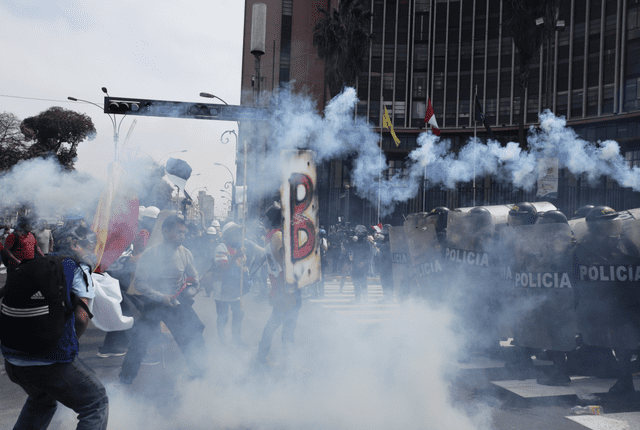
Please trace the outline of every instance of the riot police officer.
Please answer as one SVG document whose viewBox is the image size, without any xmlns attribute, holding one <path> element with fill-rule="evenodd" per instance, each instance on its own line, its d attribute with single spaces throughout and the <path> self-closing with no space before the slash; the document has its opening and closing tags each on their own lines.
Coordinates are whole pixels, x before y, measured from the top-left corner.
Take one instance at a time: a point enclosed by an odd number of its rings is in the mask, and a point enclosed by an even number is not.
<svg viewBox="0 0 640 430">
<path fill-rule="evenodd" d="M 588 212 L 596 206 L 593 205 L 584 205 L 582 206 L 576 210 L 572 218 L 571 217 L 572 220 L 576 219 L 585 218 Z"/>
<path fill-rule="evenodd" d="M 640 266 L 640 253 L 636 245 L 624 236 L 623 225 L 616 211 L 607 206 L 596 206 L 588 212 L 585 218 L 588 230 L 586 235 L 578 242 L 575 253 L 575 265 L 574 269 L 577 299 L 577 309 L 580 333 L 586 344 L 598 347 L 613 348 L 618 362 L 618 379 L 608 392 L 613 393 L 626 393 L 634 391 L 631 364 L 631 347 L 635 346 L 630 339 L 634 338 L 636 343 L 640 325 L 640 319 L 637 311 L 640 306 L 640 294 L 634 286 L 635 282 L 628 282 L 632 273 L 636 273 Z"/>
<path fill-rule="evenodd" d="M 523 202 L 515 205 L 510 209 L 508 216 L 508 224 L 513 227 L 523 225 L 531 225 L 535 223 L 537 210 L 531 203 L 527 202 Z"/>
</svg>

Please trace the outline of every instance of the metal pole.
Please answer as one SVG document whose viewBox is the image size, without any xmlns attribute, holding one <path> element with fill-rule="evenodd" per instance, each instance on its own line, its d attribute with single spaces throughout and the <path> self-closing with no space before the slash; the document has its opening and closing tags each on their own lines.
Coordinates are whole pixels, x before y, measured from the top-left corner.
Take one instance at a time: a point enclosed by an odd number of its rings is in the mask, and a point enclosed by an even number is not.
<svg viewBox="0 0 640 430">
<path fill-rule="evenodd" d="M 473 104 L 474 116 L 474 161 L 473 184 L 473 206 L 477 205 L 476 204 L 476 164 L 477 150 L 476 146 L 477 136 L 477 121 L 476 114 L 475 109 L 476 111 L 477 97 L 477 84 L 475 87 L 474 106 Z"/>
</svg>

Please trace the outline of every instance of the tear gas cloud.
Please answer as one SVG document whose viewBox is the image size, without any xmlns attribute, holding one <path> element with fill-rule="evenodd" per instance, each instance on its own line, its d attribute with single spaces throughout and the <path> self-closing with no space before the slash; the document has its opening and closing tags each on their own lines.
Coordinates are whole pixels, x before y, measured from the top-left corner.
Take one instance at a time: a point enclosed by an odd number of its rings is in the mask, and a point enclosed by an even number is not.
<svg viewBox="0 0 640 430">
<path fill-rule="evenodd" d="M 56 159 L 52 157 L 47 158 L 36 158 L 19 162 L 8 172 L 3 173 L 0 177 L 0 191 L 2 207 L 10 207 L 16 205 L 26 204 L 33 208 L 38 217 L 43 218 L 50 222 L 64 215 L 66 211 L 77 208 L 90 215 L 94 212 L 104 184 L 97 179 L 90 176 L 73 171 L 66 171 L 62 169 Z"/>
<path fill-rule="evenodd" d="M 41 218 L 51 223 L 63 218 L 67 212 L 79 210 L 84 213 L 86 221 L 90 224 L 93 218 L 101 195 L 105 188 L 107 178 L 99 179 L 75 170 L 69 171 L 62 168 L 54 157 L 38 158 L 20 161 L 9 171 L 0 175 L 0 205 L 4 208 L 20 205 L 26 205 L 33 210 L 30 214 L 34 222 Z M 151 186 L 157 182 L 157 172 L 153 172 L 154 163 L 145 162 L 133 151 L 122 151 L 117 169 L 121 192 L 127 192 L 142 199 L 147 192 L 152 192 Z"/>
<path fill-rule="evenodd" d="M 382 326 L 360 325 L 353 319 L 315 308 L 307 308 L 310 314 L 301 319 L 296 330 L 296 344 L 292 351 L 285 353 L 277 335 L 274 340 L 269 360 L 279 363 L 269 372 L 253 374 L 251 367 L 255 352 L 215 346 L 215 315 L 196 305 L 199 315 L 207 328 L 204 333 L 209 352 L 206 358 L 209 372 L 204 379 L 190 381 L 182 375 L 164 383 L 170 385 L 171 399 L 165 402 L 157 393 L 133 394 L 117 384 L 107 384 L 110 400 L 110 427 L 116 430 L 130 428 L 167 430 L 224 428 L 277 429 L 387 429 L 391 428 L 468 430 L 489 428 L 487 412 L 467 411 L 451 405 L 448 393 L 449 359 L 459 348 L 450 330 L 451 316 L 446 310 L 407 305 L 400 318 Z M 180 371 L 180 363 L 173 363 L 174 371 Z M 284 360 L 287 366 L 284 370 L 279 368 Z M 204 301 L 204 306 L 214 306 L 208 301 Z"/>
<path fill-rule="evenodd" d="M 322 117 L 308 97 L 281 91 L 276 103 L 270 129 L 263 127 L 250 133 L 267 143 L 265 159 L 261 153 L 258 165 L 267 165 L 270 174 L 283 165 L 280 151 L 295 149 L 310 149 L 316 151 L 319 162 L 334 159 L 352 158 L 353 162 L 351 177 L 358 194 L 376 203 L 379 193 L 384 212 L 392 210 L 395 203 L 405 201 L 417 195 L 423 177 L 432 185 L 454 188 L 457 183 L 471 181 L 475 177 L 491 175 L 497 180 L 528 191 L 536 186 L 538 158 L 558 158 L 560 168 L 566 168 L 574 175 L 586 174 L 590 182 L 607 175 L 623 186 L 640 192 L 640 169 L 628 167 L 616 142 L 609 140 L 597 144 L 583 140 L 569 127 L 563 117 L 557 117 L 547 110 L 540 115 L 540 129 L 530 128 L 527 138 L 529 150 L 522 150 L 516 142 L 509 142 L 504 146 L 493 139 L 484 144 L 478 139 L 475 145 L 472 138 L 456 153 L 451 151 L 451 142 L 426 131 L 418 136 L 418 147 L 409 154 L 408 172 L 387 178 L 381 174 L 388 167 L 379 150 L 380 137 L 366 121 L 353 114 L 358 101 L 355 89 L 347 88 L 328 103 Z M 272 191 L 278 188 L 280 178 L 274 175 L 278 179 L 264 181 L 265 190 Z"/>
</svg>

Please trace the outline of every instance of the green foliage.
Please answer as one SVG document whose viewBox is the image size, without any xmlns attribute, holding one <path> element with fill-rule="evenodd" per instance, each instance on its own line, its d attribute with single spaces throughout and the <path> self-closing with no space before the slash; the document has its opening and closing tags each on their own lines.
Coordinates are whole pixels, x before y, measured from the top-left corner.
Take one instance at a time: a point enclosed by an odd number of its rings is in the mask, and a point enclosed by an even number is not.
<svg viewBox="0 0 640 430">
<path fill-rule="evenodd" d="M 95 136 L 96 132 L 93 122 L 89 116 L 59 107 L 52 107 L 36 116 L 27 118 L 21 122 L 20 128 L 27 141 L 33 141 L 27 152 L 27 158 L 44 157 L 54 154 L 59 162 L 65 168 L 72 171 L 77 153 L 77 145 L 86 139 L 92 140 Z"/>
<path fill-rule="evenodd" d="M 337 9 L 329 10 L 319 8 L 321 17 L 314 27 L 313 44 L 325 66 L 325 77 L 331 98 L 335 96 L 342 90 L 343 86 L 355 86 L 358 75 L 362 69 L 368 56 L 371 39 L 370 24 L 371 13 L 369 9 L 369 2 L 365 0 L 340 0 Z"/>
<path fill-rule="evenodd" d="M 20 121 L 18 117 L 12 113 L 6 112 L 0 113 L 0 171 L 8 170 L 25 157 L 27 149 L 23 134 L 20 130 Z"/>
</svg>

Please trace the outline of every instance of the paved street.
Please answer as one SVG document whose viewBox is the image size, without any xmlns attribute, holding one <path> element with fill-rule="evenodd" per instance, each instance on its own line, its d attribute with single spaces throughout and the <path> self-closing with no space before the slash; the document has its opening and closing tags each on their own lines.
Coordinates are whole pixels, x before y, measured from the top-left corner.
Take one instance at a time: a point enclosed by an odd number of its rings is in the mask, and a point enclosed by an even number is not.
<svg viewBox="0 0 640 430">
<path fill-rule="evenodd" d="M 505 346 L 500 357 L 472 357 L 459 363 L 446 357 L 456 349 L 449 337 L 438 330 L 446 316 L 436 309 L 425 310 L 422 305 L 379 302 L 382 292 L 377 280 L 371 279 L 367 303 L 352 303 L 354 289 L 349 281 L 341 292 L 337 281 L 327 281 L 324 298 L 305 297 L 296 330 L 296 351 L 288 356 L 283 353 L 278 330 L 269 357 L 271 364 L 267 369 L 255 370 L 253 362 L 263 327 L 270 314 L 268 302 L 254 294 L 245 295 L 244 339 L 251 347 L 247 349 L 220 343 L 215 330 L 215 306 L 212 299 L 199 295 L 195 308 L 204 323 L 211 371 L 205 381 L 188 381 L 181 373 L 185 361 L 169 335 L 162 336 L 163 341 L 150 348 L 148 357 L 159 364 L 143 366 L 132 387 L 123 387 L 116 380 L 123 357 L 97 358 L 96 353 L 104 334 L 92 327 L 81 340 L 81 358 L 94 368 L 107 387 L 110 397 L 110 429 L 200 429 L 219 428 L 242 429 L 267 428 L 291 429 L 308 428 L 425 428 L 566 429 L 640 429 L 640 397 L 616 398 L 605 393 L 614 381 L 586 377 L 575 378 L 568 387 L 548 387 L 537 385 L 534 379 L 550 369 L 550 362 L 536 362 L 535 370 L 524 373 L 504 368 L 511 348 Z M 0 377 L 0 429 L 11 428 L 26 397 L 3 373 Z M 50 428 L 63 430 L 76 428 L 72 411 L 61 406 Z M 571 406 L 600 404 L 606 413 L 602 416 L 573 416 Z M 640 377 L 634 383 L 640 389 Z"/>
</svg>

